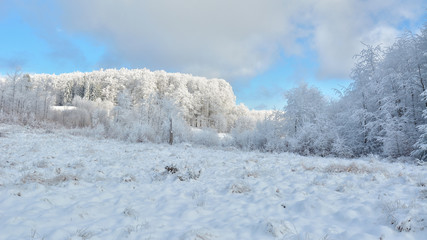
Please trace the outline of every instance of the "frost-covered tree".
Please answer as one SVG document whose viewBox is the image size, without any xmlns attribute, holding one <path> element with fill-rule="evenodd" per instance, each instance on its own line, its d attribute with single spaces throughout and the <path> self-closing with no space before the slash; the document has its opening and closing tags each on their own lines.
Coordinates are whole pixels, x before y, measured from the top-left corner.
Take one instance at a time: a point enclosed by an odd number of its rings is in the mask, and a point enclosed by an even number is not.
<svg viewBox="0 0 427 240">
<path fill-rule="evenodd" d="M 51 105 L 52 93 L 44 86 L 46 85 L 36 82 L 29 74 L 23 74 L 16 70 L 15 73 L 9 75 L 1 81 L 0 100 L 0 110 L 1 118 L 19 122 L 24 124 L 33 123 L 39 120 L 46 119 L 47 113 L 47 109 L 46 105 Z"/>
<path fill-rule="evenodd" d="M 379 45 L 375 47 L 366 44 L 365 47 L 359 54 L 355 56 L 356 62 L 351 74 L 351 77 L 354 81 L 348 92 L 348 97 L 344 99 L 352 102 L 351 108 L 349 108 L 347 118 L 354 118 L 358 123 L 353 130 L 358 141 L 355 146 L 354 152 L 358 154 L 379 153 L 381 148 L 381 142 L 378 138 L 381 130 L 381 124 L 378 120 L 381 101 L 379 94 L 381 86 L 378 76 L 378 64 L 383 60 L 383 52 Z"/>
<path fill-rule="evenodd" d="M 418 127 L 421 133 L 421 134 L 418 140 L 415 145 L 415 149 L 412 153 L 412 157 L 413 156 L 423 161 L 427 161 L 427 124 L 423 124 Z M 424 91 L 422 94 L 424 101 L 427 101 L 427 91 Z M 427 107 L 423 112 L 423 116 L 427 119 Z"/>
<path fill-rule="evenodd" d="M 309 86 L 305 83 L 301 83 L 298 87 L 285 92 L 285 98 L 287 103 L 284 109 L 286 149 L 295 152 L 306 155 L 311 154 L 315 154 L 324 156 L 331 154 L 334 135 L 333 127 L 328 116 L 328 103 L 318 89 Z"/>
<path fill-rule="evenodd" d="M 39 82 L 49 79 L 53 82 L 54 89 L 52 89 L 56 96 L 56 104 L 62 106 L 72 105 L 73 99 L 78 96 L 86 100 L 94 101 L 99 98 L 102 101 L 109 101 L 118 104 L 119 94 L 127 91 L 132 105 L 138 105 L 141 100 L 147 99 L 156 94 L 161 98 L 166 97 L 172 100 L 180 110 L 185 120 L 190 126 L 200 128 L 214 128 L 221 132 L 229 132 L 236 119 L 233 113 L 236 107 L 235 102 L 235 96 L 230 85 L 225 81 L 221 79 L 208 79 L 201 77 L 196 77 L 189 74 L 173 73 L 167 73 L 164 71 L 150 71 L 146 69 L 135 69 L 131 70 L 122 68 L 124 69 L 109 69 L 84 73 L 77 72 L 57 75 L 39 74 L 31 75 L 31 78 Z"/>
<path fill-rule="evenodd" d="M 246 149 L 256 149 L 264 151 L 289 151 L 307 155 L 329 155 L 351 157 L 372 154 L 395 157 L 412 155 L 424 159 L 427 145 L 427 112 L 426 86 L 427 72 L 427 27 L 423 27 L 417 34 L 405 33 L 391 47 L 366 46 L 355 58 L 355 64 L 350 77 L 355 81 L 341 93 L 340 99 L 332 102 L 326 100 L 319 90 L 304 83 L 285 93 L 286 104 L 284 111 L 262 112 L 250 111 L 245 105 L 236 105 L 236 98 L 229 83 L 221 79 L 208 79 L 187 74 L 152 71 L 145 69 L 104 69 L 86 73 L 76 72 L 57 75 L 43 74 L 23 74 L 16 72 L 5 78 L 0 78 L 0 118 L 4 120 L 31 123 L 52 121 L 69 127 L 94 127 L 106 136 L 133 141 L 171 142 L 192 141 L 215 145 L 221 144 L 218 133 L 230 133 L 230 137 L 224 137 L 224 142 Z"/>
<path fill-rule="evenodd" d="M 426 54 L 427 50 L 425 28 L 423 28 L 420 34 L 413 34 L 409 32 L 403 35 L 391 46 L 383 50 L 378 47 L 367 46 L 356 58 L 357 61 L 352 73 L 352 79 L 355 81 L 336 105 L 341 111 L 335 113 L 337 129 L 344 141 L 349 143 L 355 156 L 371 153 L 394 157 L 407 156 L 414 150 L 414 144 L 420 135 L 419 126 L 426 122 L 422 117 L 422 113 L 426 106 L 426 102 L 419 96 L 425 90 Z"/>
<path fill-rule="evenodd" d="M 286 105 L 284 109 L 286 116 L 286 122 L 287 132 L 289 136 L 293 136 L 297 135 L 302 127 L 308 123 L 314 123 L 318 121 L 321 116 L 324 112 L 326 106 L 326 102 L 324 98 L 318 89 L 310 87 L 305 83 L 301 83 L 299 87 L 290 90 L 285 93 Z"/>
</svg>

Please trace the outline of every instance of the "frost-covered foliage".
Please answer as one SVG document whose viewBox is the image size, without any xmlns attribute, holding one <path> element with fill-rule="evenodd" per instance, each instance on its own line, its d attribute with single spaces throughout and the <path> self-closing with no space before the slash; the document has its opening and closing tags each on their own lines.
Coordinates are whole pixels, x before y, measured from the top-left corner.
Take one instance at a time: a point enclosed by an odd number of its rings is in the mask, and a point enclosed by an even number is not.
<svg viewBox="0 0 427 240">
<path fill-rule="evenodd" d="M 427 161 L 427 124 L 422 124 L 424 125 L 420 125 L 418 128 L 421 133 L 421 135 L 415 145 L 416 148 L 417 149 L 412 152 L 412 155 L 418 158 L 423 161 Z M 424 91 L 422 94 L 423 97 L 426 102 L 427 102 L 427 91 Z M 423 112 L 423 117 L 427 119 L 427 107 Z"/>
<path fill-rule="evenodd" d="M 55 101 L 55 106 L 72 105 L 74 97 L 80 97 L 85 100 L 95 101 L 98 100 L 111 102 L 118 106 L 121 97 L 122 99 L 125 94 L 130 107 L 139 105 L 144 101 L 148 101 L 153 95 L 157 95 L 157 97 L 170 99 L 181 111 L 182 116 L 189 125 L 195 127 L 208 127 L 217 129 L 221 132 L 227 131 L 232 127 L 234 117 L 233 114 L 235 106 L 235 96 L 231 87 L 225 80 L 219 79 L 209 79 L 193 76 L 189 74 L 173 73 L 167 73 L 163 71 L 150 71 L 146 69 L 135 69 L 131 70 L 123 68 L 121 69 L 111 69 L 95 71 L 87 73 L 76 72 L 57 75 L 39 74 L 30 75 L 31 81 L 38 83 L 50 78 L 54 87 L 53 92 L 56 96 Z"/>
<path fill-rule="evenodd" d="M 351 86 L 343 91 L 339 100 L 328 102 L 318 89 L 310 87 L 304 83 L 297 87 L 288 91 L 284 95 L 286 102 L 283 112 L 278 112 L 266 119 L 261 123 L 256 123 L 243 117 L 238 119 L 232 133 L 238 146 L 243 148 L 273 151 L 287 151 L 305 155 L 352 157 L 370 154 L 377 154 L 390 157 L 399 157 L 412 155 L 423 160 L 427 159 L 427 133 L 426 120 L 422 114 L 427 117 L 426 81 L 427 77 L 427 27 L 423 27 L 419 34 L 408 33 L 402 36 L 389 48 L 383 49 L 379 46 L 365 45 L 365 49 L 355 56 L 356 63 L 350 76 L 354 81 Z"/>
<path fill-rule="evenodd" d="M 425 161 L 427 157 L 427 26 L 415 34 L 407 32 L 388 48 L 367 45 L 355 58 L 355 65 L 350 76 L 354 82 L 340 93 L 340 99 L 333 101 L 327 100 L 319 90 L 304 83 L 284 93 L 286 104 L 283 111 L 252 111 L 242 104 L 236 105 L 236 98 L 230 85 L 223 79 L 208 79 L 187 74 L 173 73 L 143 69 L 112 69 L 83 73 L 78 72 L 57 75 L 37 74 L 32 75 L 16 73 L 0 79 L 0 120 L 32 124 L 53 122 L 70 128 L 87 128 L 104 137 L 116 138 L 136 142 L 181 142 L 188 141 L 211 146 L 231 145 L 242 149 L 281 152 L 286 151 L 306 155 L 353 157 L 375 154 L 395 158 L 413 156 Z"/>
<path fill-rule="evenodd" d="M 52 83 L 49 79 L 45 79 L 35 84 L 32 81 L 30 75 L 15 71 L 15 73 L 9 75 L 4 78 L 0 78 L 0 118 L 3 122 L 8 120 L 21 122 L 25 124 L 32 123 L 41 119 L 45 120 L 48 116 L 49 108 L 52 104 L 53 99 L 52 90 Z"/>
<path fill-rule="evenodd" d="M 331 153 L 334 135 L 334 129 L 328 119 L 327 103 L 320 91 L 314 88 L 309 88 L 305 83 L 296 88 L 288 91 L 284 94 L 287 101 L 285 109 L 285 134 L 287 137 L 287 144 L 290 151 L 305 155 L 311 155 L 313 154 L 325 156 Z"/>
<path fill-rule="evenodd" d="M 419 34 L 408 33 L 400 37 L 391 47 L 384 49 L 367 45 L 361 53 L 355 56 L 356 62 L 351 75 L 354 81 L 350 87 L 343 92 L 340 99 L 329 103 L 316 88 L 310 88 L 305 83 L 284 93 L 287 104 L 284 109 L 284 118 L 282 134 L 268 141 L 280 143 L 275 150 L 290 151 L 305 155 L 318 155 L 322 156 L 331 155 L 346 157 L 359 156 L 369 154 L 378 154 L 391 157 L 399 157 L 412 155 L 425 160 L 427 148 L 427 133 L 426 120 L 421 114 L 426 111 L 427 99 L 420 94 L 426 92 L 427 66 L 427 29 L 425 26 Z"/>
<path fill-rule="evenodd" d="M 0 80 L 0 115 L 1 119 L 25 124 L 29 123 L 52 122 L 70 128 L 96 128 L 98 133 L 101 125 L 104 129 L 104 136 L 139 142 L 149 141 L 156 142 L 178 142 L 195 140 L 208 143 L 212 142 L 211 132 L 228 132 L 236 125 L 236 120 L 246 114 L 251 118 L 259 118 L 263 113 L 253 114 L 243 105 L 235 106 L 235 96 L 230 85 L 222 79 L 208 79 L 185 74 L 156 71 L 152 72 L 146 69 L 136 69 L 132 70 L 124 69 L 109 69 L 85 73 L 78 72 L 55 75 L 41 74 L 25 75 L 18 72 Z M 193 137 L 190 127 L 205 129 L 212 129 Z"/>
<path fill-rule="evenodd" d="M 359 155 L 371 153 L 394 157 L 409 156 L 414 149 L 415 144 L 420 135 L 419 127 L 426 122 L 421 113 L 426 109 L 426 101 L 421 97 L 421 93 L 425 91 L 427 68 L 427 32 L 425 26 L 420 34 L 408 33 L 402 36 L 390 47 L 384 50 L 379 47 L 367 46 L 360 54 L 356 56 L 357 62 L 353 70 L 352 76 L 354 83 L 339 103 L 343 106 L 342 111 L 339 115 L 348 123 L 337 118 L 333 118 L 338 120 L 337 126 L 340 134 L 345 142 L 349 142 L 354 154 Z"/>
</svg>

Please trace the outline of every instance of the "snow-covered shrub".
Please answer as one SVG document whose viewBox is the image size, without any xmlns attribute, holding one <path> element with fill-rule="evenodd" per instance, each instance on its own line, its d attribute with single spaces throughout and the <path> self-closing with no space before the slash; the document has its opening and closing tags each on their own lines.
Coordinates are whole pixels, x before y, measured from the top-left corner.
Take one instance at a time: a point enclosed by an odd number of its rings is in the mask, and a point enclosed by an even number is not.
<svg viewBox="0 0 427 240">
<path fill-rule="evenodd" d="M 127 126 L 119 126 L 117 127 L 119 131 L 116 131 L 116 129 L 112 129 L 110 132 L 114 136 L 118 136 L 119 139 L 121 139 L 132 142 L 155 142 L 157 138 L 156 136 L 156 132 L 154 131 L 152 127 L 146 124 L 140 125 L 135 123 L 125 127 Z"/>
<path fill-rule="evenodd" d="M 78 136 L 94 137 L 100 139 L 102 139 L 106 137 L 106 133 L 105 126 L 101 125 L 97 125 L 93 127 L 75 128 L 68 130 L 68 132 L 73 135 Z"/>
<path fill-rule="evenodd" d="M 209 240 L 218 239 L 218 237 L 213 234 L 208 230 L 204 229 L 196 229 L 198 230 L 193 230 L 189 231 L 181 236 L 179 239 L 182 240 Z"/>
<path fill-rule="evenodd" d="M 230 187 L 230 192 L 232 193 L 236 193 L 238 194 L 250 192 L 251 190 L 250 186 L 247 184 L 243 182 L 235 182 L 237 183 L 233 183 Z"/>
<path fill-rule="evenodd" d="M 273 152 L 278 152 L 289 151 L 288 146 L 286 143 L 285 120 L 285 115 L 283 111 L 274 111 L 269 115 L 264 118 L 264 119 L 257 122 L 256 129 L 257 134 L 255 136 L 255 141 L 263 150 Z"/>
<path fill-rule="evenodd" d="M 176 166 L 172 164 L 173 165 L 169 165 L 165 166 L 166 173 L 170 174 L 174 174 L 178 172 L 179 171 L 177 167 Z"/>
<path fill-rule="evenodd" d="M 199 144 L 207 146 L 219 146 L 221 142 L 219 137 L 218 134 L 215 129 L 206 128 L 204 129 L 193 129 L 192 135 L 192 139 L 191 139 L 193 143 Z"/>
<path fill-rule="evenodd" d="M 285 221 L 275 221 L 272 220 L 264 222 L 265 227 L 265 231 L 273 236 L 273 237 L 278 238 L 283 238 L 287 236 L 293 236 L 297 234 L 297 230 L 296 232 L 294 225 L 293 228 L 293 230 L 290 226 L 291 224 Z"/>
<path fill-rule="evenodd" d="M 383 210 L 387 217 L 388 222 L 393 225 L 396 230 L 400 232 L 419 231 L 424 231 L 427 227 L 427 223 L 425 219 L 427 219 L 427 213 L 424 209 L 420 209 L 421 205 L 415 203 L 407 204 L 403 202 L 399 201 L 385 201 L 383 205 Z"/>
<path fill-rule="evenodd" d="M 138 220 L 139 217 L 139 213 L 134 209 L 130 207 L 128 207 L 123 210 L 123 214 L 128 217 L 130 217 L 136 220 Z"/>
<path fill-rule="evenodd" d="M 89 113 L 86 109 L 73 108 L 69 108 L 69 109 L 60 110 L 56 110 L 54 109 L 49 112 L 49 120 L 60 124 L 68 128 L 72 128 L 81 127 L 79 128 L 87 127 L 91 126 L 91 117 Z"/>
<path fill-rule="evenodd" d="M 170 175 L 174 176 L 181 181 L 185 181 L 196 180 L 200 177 L 201 173 L 201 169 L 197 170 L 193 168 L 186 166 L 179 168 L 175 165 L 171 164 L 164 167 L 164 171 L 160 172 L 156 171 L 153 177 L 153 180 L 160 181 L 166 179 L 167 176 Z"/>
<path fill-rule="evenodd" d="M 295 135 L 287 137 L 286 142 L 287 140 L 288 149 L 293 152 L 303 155 L 314 155 L 327 156 L 331 154 L 333 146 L 334 140 L 327 130 L 322 127 L 321 124 L 311 123 L 307 123 L 301 126 L 300 126 L 298 131 Z"/>
<path fill-rule="evenodd" d="M 76 234 L 77 237 L 83 240 L 87 240 L 93 237 L 94 233 L 93 233 L 86 228 L 81 228 L 83 229 L 78 229 L 75 234 Z"/>
<path fill-rule="evenodd" d="M 91 121 L 91 126 L 96 126 L 99 124 L 103 124 L 105 125 L 110 120 L 109 113 L 112 111 L 113 107 L 113 103 L 109 101 L 103 101 L 99 98 L 94 101 L 86 100 L 88 99 L 83 99 L 79 96 L 77 96 L 73 99 L 72 103 L 74 107 L 81 109 L 84 109 L 89 113 Z"/>
<path fill-rule="evenodd" d="M 41 160 L 39 161 L 34 163 L 34 166 L 38 168 L 48 168 L 51 164 L 51 163 L 45 160 Z"/>
<path fill-rule="evenodd" d="M 250 130 L 240 131 L 241 132 L 234 130 L 232 132 L 232 136 L 234 141 L 234 145 L 242 149 L 251 150 L 249 149 L 254 149 L 255 145 L 254 141 L 255 135 L 256 134 L 254 130 Z"/>
<path fill-rule="evenodd" d="M 136 181 L 136 177 L 133 175 L 129 174 L 125 174 L 125 175 L 121 177 L 121 182 L 126 182 L 126 183 L 130 182 L 134 182 Z"/>
<path fill-rule="evenodd" d="M 234 124 L 233 128 L 231 130 L 231 135 L 234 139 L 235 143 L 238 147 L 243 148 L 251 149 L 253 135 L 256 124 L 255 120 L 246 115 L 243 115 L 238 117 Z"/>
<path fill-rule="evenodd" d="M 79 179 L 76 175 L 59 173 L 59 174 L 50 178 L 46 178 L 40 173 L 34 172 L 24 175 L 21 179 L 21 183 L 26 184 L 31 183 L 35 183 L 52 186 L 53 185 L 57 185 L 64 182 L 73 181 L 78 181 Z"/>
<path fill-rule="evenodd" d="M 379 170 L 362 164 L 360 164 L 352 163 L 348 165 L 342 164 L 332 163 L 334 164 L 330 164 L 324 168 L 324 171 L 328 173 L 344 173 L 363 174 L 370 173 L 378 171 Z"/>
<path fill-rule="evenodd" d="M 280 145 L 283 130 L 280 128 L 282 113 L 276 111 L 267 116 L 267 113 L 263 113 L 264 118 L 262 119 L 248 116 L 244 116 L 238 119 L 235 126 L 231 131 L 231 135 L 234 141 L 234 145 L 240 148 L 248 150 L 260 150 L 273 151 L 278 150 L 282 148 Z"/>
<path fill-rule="evenodd" d="M 334 156 L 338 157 L 349 158 L 354 157 L 353 151 L 352 151 L 351 147 L 347 145 L 343 139 L 337 134 L 333 140 L 332 147 L 331 151 Z"/>
</svg>

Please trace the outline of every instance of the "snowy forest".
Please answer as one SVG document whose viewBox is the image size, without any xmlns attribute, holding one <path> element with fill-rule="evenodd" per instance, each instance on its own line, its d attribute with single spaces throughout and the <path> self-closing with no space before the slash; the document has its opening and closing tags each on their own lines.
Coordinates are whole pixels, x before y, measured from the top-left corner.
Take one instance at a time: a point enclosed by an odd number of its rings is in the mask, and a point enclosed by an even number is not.
<svg viewBox="0 0 427 240">
<path fill-rule="evenodd" d="M 395 158 L 413 157 L 427 162 L 427 25 L 417 33 L 408 32 L 398 38 L 392 46 L 388 47 L 366 45 L 362 51 L 355 56 L 355 63 L 350 77 L 353 81 L 349 88 L 337 90 L 338 100 L 330 100 L 317 89 L 304 83 L 284 93 L 283 109 L 272 111 L 260 111 L 250 110 L 242 104 L 236 106 L 236 98 L 229 83 L 221 79 L 209 79 L 185 74 L 143 69 L 109 69 L 83 73 L 79 72 L 56 75 L 42 74 L 25 74 L 18 71 L 0 79 L 0 121 L 42 127 L 61 126 L 78 129 L 83 133 L 99 137 L 114 138 L 134 142 L 176 143 L 189 142 L 211 146 L 231 146 L 243 149 L 276 152 L 292 152 L 304 155 L 331 156 L 352 158 L 372 154 Z"/>
</svg>

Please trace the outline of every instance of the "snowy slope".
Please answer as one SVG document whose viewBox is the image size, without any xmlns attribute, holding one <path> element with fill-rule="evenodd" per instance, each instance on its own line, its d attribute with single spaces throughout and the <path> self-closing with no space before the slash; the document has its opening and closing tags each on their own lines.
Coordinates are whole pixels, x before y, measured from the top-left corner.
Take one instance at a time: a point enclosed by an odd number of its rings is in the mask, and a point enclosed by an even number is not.
<svg viewBox="0 0 427 240">
<path fill-rule="evenodd" d="M 64 131 L 49 131 L 32 129 L 2 124 L 0 128 L 0 239 L 340 239 L 427 239 L 427 167 L 401 163 L 390 163 L 374 157 L 354 160 L 302 157 L 290 154 L 273 154 L 254 152 L 244 152 L 233 149 L 215 149 L 182 144 L 173 146 L 150 144 L 134 144 L 110 140 L 101 140 L 71 135 Z"/>
</svg>

